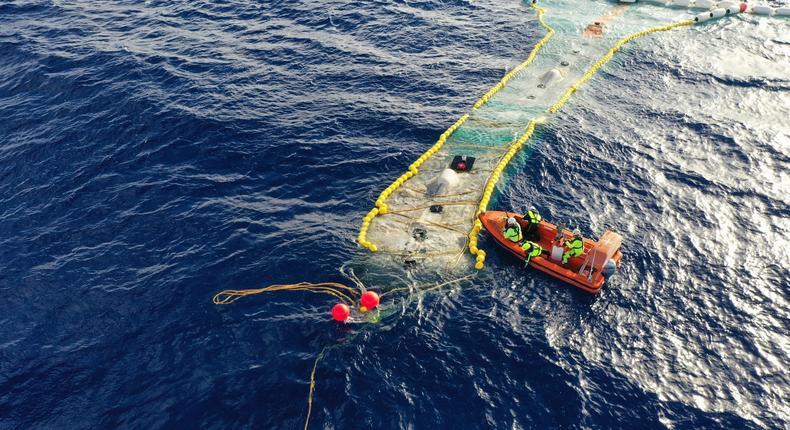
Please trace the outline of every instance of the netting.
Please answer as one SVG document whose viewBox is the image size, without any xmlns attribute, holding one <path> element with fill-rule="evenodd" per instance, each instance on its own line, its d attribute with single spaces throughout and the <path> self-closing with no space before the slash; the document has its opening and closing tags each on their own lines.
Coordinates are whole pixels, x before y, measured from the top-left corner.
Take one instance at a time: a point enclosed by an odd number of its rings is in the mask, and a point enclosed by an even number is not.
<svg viewBox="0 0 790 430">
<path fill-rule="evenodd" d="M 359 239 L 361 244 L 371 250 L 393 257 L 407 266 L 422 267 L 468 268 L 473 261 L 464 257 L 466 250 L 477 255 L 477 267 L 481 268 L 485 253 L 477 248 L 476 238 L 479 228 L 475 226 L 477 215 L 485 210 L 508 164 L 517 168 L 524 163 L 533 145 L 531 138 L 535 128 L 568 101 L 577 88 L 613 56 L 612 49 L 617 50 L 630 40 L 648 34 L 648 30 L 661 31 L 672 27 L 653 28 L 659 24 L 668 24 L 691 18 L 689 10 L 646 5 L 632 6 L 600 1 L 547 0 L 540 3 L 541 7 L 532 5 L 546 34 L 531 51 L 529 57 L 476 103 L 472 110 L 440 137 L 436 144 L 378 197 L 376 208 L 365 218 Z M 471 170 L 455 169 L 456 174 L 447 174 L 457 157 L 475 158 Z M 454 180 L 440 179 L 444 176 Z"/>
</svg>

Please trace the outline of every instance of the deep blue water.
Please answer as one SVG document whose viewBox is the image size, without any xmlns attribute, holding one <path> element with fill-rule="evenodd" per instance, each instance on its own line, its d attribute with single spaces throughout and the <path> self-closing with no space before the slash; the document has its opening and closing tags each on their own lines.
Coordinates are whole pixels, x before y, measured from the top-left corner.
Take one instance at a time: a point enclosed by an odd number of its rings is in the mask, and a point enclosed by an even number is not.
<svg viewBox="0 0 790 430">
<path fill-rule="evenodd" d="M 467 286 L 419 294 L 377 325 L 338 326 L 330 321 L 326 297 L 284 293 L 248 298 L 223 308 L 211 303 L 218 290 L 303 281 L 347 281 L 337 270 L 361 252 L 354 242 L 361 219 L 380 190 L 396 177 L 543 35 L 528 6 L 518 1 L 375 1 L 354 3 L 320 0 L 260 2 L 212 1 L 16 1 L 0 3 L 0 383 L 0 428 L 301 428 L 305 419 L 310 370 L 319 351 L 330 346 L 320 363 L 311 428 L 782 428 L 790 426 L 790 289 L 790 163 L 788 21 L 744 17 L 661 36 L 618 57 L 562 113 L 538 131 L 534 150 L 522 168 L 512 170 L 496 201 L 499 207 L 521 209 L 534 202 L 549 219 L 567 220 L 591 236 L 610 226 L 625 234 L 623 269 L 597 298 L 522 268 L 487 242 L 487 270 Z"/>
</svg>

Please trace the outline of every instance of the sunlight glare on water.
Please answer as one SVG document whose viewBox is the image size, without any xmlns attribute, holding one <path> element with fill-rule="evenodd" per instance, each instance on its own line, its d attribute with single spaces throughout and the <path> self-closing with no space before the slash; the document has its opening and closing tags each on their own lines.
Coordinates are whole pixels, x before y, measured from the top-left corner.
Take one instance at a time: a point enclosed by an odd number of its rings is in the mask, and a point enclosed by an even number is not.
<svg viewBox="0 0 790 430">
<path fill-rule="evenodd" d="M 622 268 L 595 297 L 523 267 L 485 237 L 486 268 L 473 279 L 422 293 L 414 290 L 385 297 L 381 323 L 337 325 L 330 321 L 331 300 L 314 294 L 280 293 L 249 297 L 222 308 L 211 303 L 216 291 L 306 281 L 347 281 L 337 270 L 351 263 L 368 286 L 377 290 L 428 285 L 460 276 L 452 273 L 415 274 L 396 261 L 375 266 L 354 242 L 362 218 L 380 193 L 508 70 L 523 60 L 544 33 L 528 3 L 516 1 L 307 2 L 166 1 L 112 3 L 60 0 L 2 2 L 0 11 L 0 287 L 5 294 L 0 323 L 0 428 L 303 428 L 312 366 L 320 350 L 328 348 L 318 367 L 311 428 L 785 428 L 789 425 L 790 277 L 790 23 L 784 18 L 744 15 L 649 36 L 629 44 L 542 127 L 498 187 L 491 208 L 523 211 L 534 203 L 545 218 L 578 227 L 589 237 L 611 228 L 624 235 Z M 504 137 L 535 112 L 520 109 L 530 81 L 516 82 L 477 123 L 473 138 Z M 547 12 L 559 27 L 585 15 L 570 2 L 558 0 Z M 660 9 L 639 2 L 623 16 L 639 18 Z M 693 16 L 688 11 L 661 11 L 674 20 Z M 600 1 L 593 6 L 603 11 L 614 5 Z"/>
</svg>

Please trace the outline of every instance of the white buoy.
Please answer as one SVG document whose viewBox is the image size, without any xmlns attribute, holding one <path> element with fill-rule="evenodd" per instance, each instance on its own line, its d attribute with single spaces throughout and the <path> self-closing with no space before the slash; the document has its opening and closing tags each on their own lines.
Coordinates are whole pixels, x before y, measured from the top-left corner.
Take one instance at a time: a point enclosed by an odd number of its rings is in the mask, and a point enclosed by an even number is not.
<svg viewBox="0 0 790 430">
<path fill-rule="evenodd" d="M 782 7 L 775 9 L 775 15 L 780 16 L 790 16 L 790 7 Z"/>
<path fill-rule="evenodd" d="M 694 19 L 695 22 L 704 22 L 710 19 L 712 15 L 711 12 L 704 12 L 697 14 Z"/>
<path fill-rule="evenodd" d="M 727 11 L 723 8 L 717 8 L 712 11 L 711 10 L 712 18 L 718 18 L 722 17 L 727 14 Z"/>
<path fill-rule="evenodd" d="M 692 2 L 692 0 L 673 0 L 672 3 L 672 5 L 680 7 L 689 7 Z"/>
<path fill-rule="evenodd" d="M 751 7 L 751 12 L 758 15 L 768 16 L 772 15 L 773 11 L 773 10 L 770 6 L 766 5 L 756 5 Z"/>
</svg>

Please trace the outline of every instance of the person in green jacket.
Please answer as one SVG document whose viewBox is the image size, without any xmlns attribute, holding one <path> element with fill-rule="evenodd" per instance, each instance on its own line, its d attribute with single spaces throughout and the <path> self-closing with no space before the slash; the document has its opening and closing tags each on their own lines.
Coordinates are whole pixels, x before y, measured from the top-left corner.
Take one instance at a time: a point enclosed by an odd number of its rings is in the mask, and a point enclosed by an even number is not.
<svg viewBox="0 0 790 430">
<path fill-rule="evenodd" d="M 541 255 L 543 251 L 542 247 L 538 244 L 530 241 L 525 241 L 521 248 L 526 252 L 525 261 L 525 267 L 527 267 L 532 257 L 536 257 Z"/>
<path fill-rule="evenodd" d="M 537 210 L 533 205 L 523 216 L 523 218 L 527 224 L 524 229 L 524 236 L 529 240 L 538 241 L 540 238 L 538 231 L 538 228 L 541 220 L 541 216 Z"/>
<path fill-rule="evenodd" d="M 504 230 L 504 237 L 513 242 L 518 243 L 523 239 L 522 231 L 520 226 L 517 221 L 514 217 L 509 217 L 506 222 Z"/>
<path fill-rule="evenodd" d="M 584 249 L 584 245 L 582 237 L 578 229 L 573 231 L 574 236 L 570 239 L 565 241 L 565 245 L 568 249 L 563 255 L 562 264 L 567 264 L 569 257 L 576 257 L 582 255 Z"/>
</svg>

